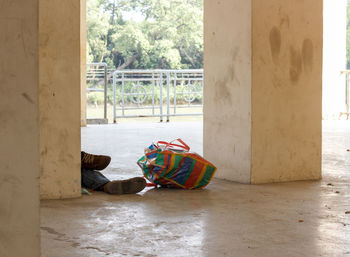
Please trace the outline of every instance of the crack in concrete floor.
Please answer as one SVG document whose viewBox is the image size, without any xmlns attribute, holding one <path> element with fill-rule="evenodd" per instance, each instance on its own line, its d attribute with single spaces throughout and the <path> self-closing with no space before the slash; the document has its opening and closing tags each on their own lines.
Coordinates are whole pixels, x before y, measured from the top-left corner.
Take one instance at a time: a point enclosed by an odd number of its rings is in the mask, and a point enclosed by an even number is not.
<svg viewBox="0 0 350 257">
<path fill-rule="evenodd" d="M 276 256 L 344 256 L 350 253 L 350 215 L 345 213 L 350 210 L 350 153 L 346 151 L 350 146 L 350 122 L 324 122 L 323 180 L 261 185 L 244 185 L 216 179 L 204 190 L 192 191 L 157 189 L 146 189 L 137 195 L 113 196 L 98 192 L 77 199 L 50 201 L 42 201 L 41 207 L 42 245 L 42 256 L 56 257 L 75 256 L 144 256 L 148 257 L 159 256 Z M 190 132 L 179 132 L 181 124 L 147 124 L 146 129 L 141 125 L 135 125 L 127 130 L 126 126 L 91 126 L 83 130 L 83 146 L 86 151 L 110 154 L 114 160 L 104 173 L 112 178 L 123 178 L 142 174 L 135 163 L 144 148 L 154 137 L 154 126 L 159 126 L 156 135 L 170 137 L 173 130 L 200 153 L 201 131 L 201 123 L 186 124 Z M 132 140 L 139 140 L 143 134 L 142 140 L 130 147 Z M 120 149 L 128 149 L 128 153 L 120 156 Z"/>
</svg>

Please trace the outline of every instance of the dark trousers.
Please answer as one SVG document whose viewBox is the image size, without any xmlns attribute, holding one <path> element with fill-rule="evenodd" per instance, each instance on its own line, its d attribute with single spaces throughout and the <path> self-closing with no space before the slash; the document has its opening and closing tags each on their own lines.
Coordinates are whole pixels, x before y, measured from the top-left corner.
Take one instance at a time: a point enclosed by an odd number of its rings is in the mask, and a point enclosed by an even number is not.
<svg viewBox="0 0 350 257">
<path fill-rule="evenodd" d="M 111 181 L 105 177 L 101 172 L 94 170 L 89 170 L 81 168 L 81 183 L 82 187 L 92 190 L 101 190 L 101 187 L 105 185 L 107 183 Z"/>
</svg>

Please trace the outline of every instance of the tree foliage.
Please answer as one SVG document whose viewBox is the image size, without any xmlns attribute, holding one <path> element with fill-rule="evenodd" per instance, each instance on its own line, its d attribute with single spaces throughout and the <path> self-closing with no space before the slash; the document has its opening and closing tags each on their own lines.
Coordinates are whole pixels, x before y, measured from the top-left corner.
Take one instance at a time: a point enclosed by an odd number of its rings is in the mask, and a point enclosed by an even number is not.
<svg viewBox="0 0 350 257">
<path fill-rule="evenodd" d="M 105 62 L 111 67 L 118 69 L 175 69 L 202 68 L 203 58 L 203 0 L 87 0 L 87 31 L 88 53 L 88 62 Z"/>
</svg>

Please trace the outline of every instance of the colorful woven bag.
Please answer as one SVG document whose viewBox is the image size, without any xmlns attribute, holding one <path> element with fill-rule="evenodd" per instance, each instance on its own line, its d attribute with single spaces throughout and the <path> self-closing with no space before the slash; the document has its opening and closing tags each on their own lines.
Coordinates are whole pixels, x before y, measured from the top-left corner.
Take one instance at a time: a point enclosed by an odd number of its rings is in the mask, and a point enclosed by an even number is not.
<svg viewBox="0 0 350 257">
<path fill-rule="evenodd" d="M 137 163 L 143 171 L 145 177 L 154 184 L 169 187 L 189 189 L 198 189 L 203 188 L 209 184 L 216 170 L 215 166 L 197 154 L 188 151 L 191 148 L 180 139 L 178 139 L 171 142 L 158 141 L 158 142 L 145 149 L 145 155 L 137 161 Z M 179 143 L 174 143 L 176 141 Z"/>
</svg>

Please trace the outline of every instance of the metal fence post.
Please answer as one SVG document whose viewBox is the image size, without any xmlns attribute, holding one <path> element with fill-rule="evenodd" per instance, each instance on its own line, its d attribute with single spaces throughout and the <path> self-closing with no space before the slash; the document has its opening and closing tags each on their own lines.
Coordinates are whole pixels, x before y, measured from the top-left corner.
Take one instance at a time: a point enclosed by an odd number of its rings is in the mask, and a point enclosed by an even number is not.
<svg viewBox="0 0 350 257">
<path fill-rule="evenodd" d="M 163 74 L 162 72 L 158 72 L 160 73 L 160 122 L 163 122 L 163 96 L 162 92 L 163 86 Z"/>
<path fill-rule="evenodd" d="M 171 121 L 170 120 L 170 72 L 168 72 L 167 75 L 167 122 Z"/>
<path fill-rule="evenodd" d="M 340 112 L 339 115 L 338 119 L 340 119 L 342 115 L 346 115 L 348 121 L 350 115 L 349 110 L 350 112 L 350 71 L 348 70 L 344 70 L 346 71 L 341 71 L 340 75 L 341 74 L 345 74 L 345 105 L 346 111 L 344 112 Z"/>
<path fill-rule="evenodd" d="M 177 79 L 177 73 L 175 70 L 174 75 L 174 115 L 176 115 L 176 93 Z"/>
<path fill-rule="evenodd" d="M 349 117 L 350 101 L 350 90 L 349 85 L 350 87 L 349 83 L 350 81 L 350 73 L 346 73 L 346 110 L 347 120 Z"/>
<path fill-rule="evenodd" d="M 125 108 L 124 103 L 125 105 L 124 92 L 125 94 L 124 90 L 125 91 L 124 74 L 124 73 L 122 73 L 122 93 L 121 91 L 122 97 L 122 116 L 125 116 L 125 110 L 124 110 Z"/>
<path fill-rule="evenodd" d="M 162 123 L 165 115 L 168 123 L 171 116 L 199 116 L 204 114 L 201 112 L 190 112 L 185 109 L 192 108 L 203 108 L 202 103 L 196 104 L 196 95 L 203 96 L 203 70 L 117 70 L 112 73 L 113 84 L 112 82 L 113 98 L 113 122 L 116 123 L 118 118 L 155 117 L 159 117 Z M 91 75 L 99 76 L 103 82 L 102 77 L 107 72 L 101 69 Z M 128 113 L 129 110 L 133 112 L 136 110 L 142 110 L 141 113 Z M 107 92 L 106 85 L 104 89 L 94 89 L 94 90 Z M 143 110 L 149 110 L 151 113 L 144 113 Z M 151 100 L 151 106 L 149 106 L 150 102 L 144 101 L 147 99 Z M 162 109 L 166 103 L 166 110 Z M 105 76 L 105 81 L 108 80 L 108 76 Z M 181 88 L 177 87 L 180 82 Z M 174 99 L 170 99 L 172 94 Z M 108 103 L 106 98 L 105 103 Z M 105 111 L 107 109 L 105 104 Z M 120 86 L 118 90 L 117 86 Z"/>
<path fill-rule="evenodd" d="M 107 82 L 108 84 L 107 77 L 107 64 L 104 64 L 104 119 L 107 119 Z"/>
<path fill-rule="evenodd" d="M 155 83 L 154 73 L 152 73 L 152 115 L 155 115 L 155 106 L 154 108 L 155 102 L 155 85 L 154 81 Z"/>
<path fill-rule="evenodd" d="M 100 119 L 98 118 L 90 118 L 86 117 L 88 124 L 94 124 L 97 122 L 108 123 L 107 114 L 107 99 L 108 91 L 107 93 L 108 78 L 107 80 L 108 72 L 108 66 L 107 64 L 103 62 L 98 62 L 100 63 L 87 63 L 87 67 L 91 67 L 87 70 L 86 78 L 87 84 L 87 92 L 103 92 L 104 94 L 104 101 L 103 120 L 101 121 L 97 121 Z M 99 88 L 101 81 L 103 84 L 103 89 Z M 88 82 L 92 83 L 92 86 L 89 87 Z M 102 69 L 100 68 L 102 65 Z"/>
<path fill-rule="evenodd" d="M 116 70 L 113 74 L 113 122 L 116 123 Z"/>
</svg>

